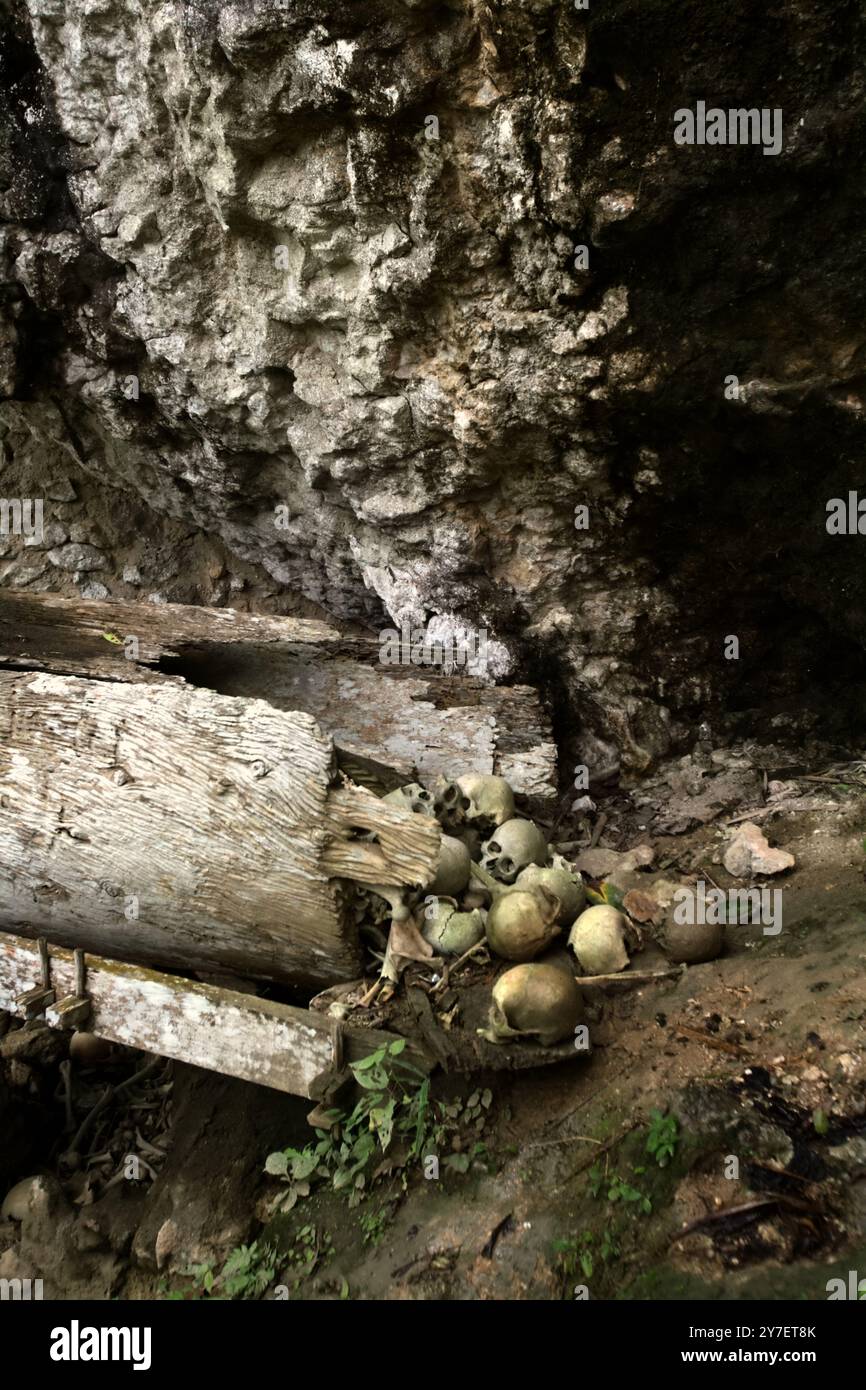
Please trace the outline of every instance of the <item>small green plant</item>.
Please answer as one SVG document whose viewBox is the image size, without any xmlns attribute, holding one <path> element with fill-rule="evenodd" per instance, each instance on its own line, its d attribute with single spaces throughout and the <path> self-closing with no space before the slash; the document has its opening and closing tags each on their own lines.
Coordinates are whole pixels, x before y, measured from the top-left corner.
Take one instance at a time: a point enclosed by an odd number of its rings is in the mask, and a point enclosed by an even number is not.
<svg viewBox="0 0 866 1390">
<path fill-rule="evenodd" d="M 660 1167 L 665 1167 L 674 1156 L 679 1136 L 677 1116 L 663 1114 L 659 1109 L 652 1109 L 650 1117 L 650 1126 L 646 1144 L 646 1152 L 653 1156 Z"/>
<path fill-rule="evenodd" d="M 174 1290 L 167 1288 L 164 1281 L 160 1286 L 161 1295 L 168 1300 L 232 1300 L 259 1299 L 273 1281 L 276 1273 L 276 1253 L 272 1247 L 254 1242 L 249 1245 L 241 1245 L 230 1252 L 218 1274 L 212 1262 L 199 1263 L 181 1271 L 182 1276 L 194 1280 L 189 1289 Z"/>
<path fill-rule="evenodd" d="M 619 1257 L 621 1251 L 618 1243 L 613 1233 L 610 1229 L 606 1229 L 602 1235 L 600 1246 L 600 1253 L 602 1260 L 606 1263 Z"/>
<path fill-rule="evenodd" d="M 609 1176 L 600 1165 L 594 1165 L 589 1171 L 589 1188 L 591 1196 L 596 1199 L 604 1195 L 610 1203 L 636 1204 L 643 1214 L 650 1214 L 652 1210 L 652 1201 L 638 1189 L 616 1174 Z M 643 1173 L 643 1169 L 638 1168 L 633 1171 L 639 1175 Z"/>
<path fill-rule="evenodd" d="M 316 1142 L 300 1150 L 291 1148 L 268 1155 L 265 1171 L 284 1180 L 289 1189 L 274 1206 L 288 1212 L 317 1183 L 329 1181 L 334 1190 L 346 1193 L 350 1207 L 359 1204 L 387 1165 L 387 1171 L 402 1170 L 405 1189 L 407 1167 L 430 1155 L 438 1155 L 450 1135 L 469 1127 L 476 1137 L 472 1148 L 448 1154 L 442 1164 L 460 1173 L 484 1161 L 487 1153 L 479 1139 L 493 1095 L 490 1091 L 476 1092 L 465 1102 L 458 1101 L 446 1106 L 431 1098 L 429 1076 L 401 1057 L 407 1043 L 399 1038 L 349 1066 L 363 1093 L 350 1113 L 336 1108 L 326 1112 L 329 1129 L 316 1129 Z"/>
<path fill-rule="evenodd" d="M 320 1231 L 315 1225 L 307 1224 L 300 1228 L 285 1248 L 284 1256 L 285 1264 L 303 1277 L 312 1273 L 321 1262 L 330 1259 L 334 1252 L 333 1242 L 329 1233 Z"/>
<path fill-rule="evenodd" d="M 571 1285 L 579 1270 L 587 1280 L 592 1276 L 594 1266 L 590 1248 L 594 1239 L 590 1232 L 584 1232 L 578 1237 L 568 1237 L 555 1240 L 552 1247 L 557 1257 L 557 1267 L 564 1283 Z"/>
<path fill-rule="evenodd" d="M 375 1247 L 380 1243 L 393 1215 L 393 1208 L 388 1204 L 383 1204 L 375 1210 L 362 1211 L 359 1216 L 359 1223 L 364 1244 L 369 1244 Z"/>
<path fill-rule="evenodd" d="M 620 1255 L 620 1248 L 609 1227 L 602 1234 L 598 1242 L 591 1231 L 584 1231 L 577 1237 L 560 1238 L 554 1241 L 552 1247 L 556 1257 L 556 1268 L 565 1289 L 570 1289 L 579 1274 L 588 1280 L 592 1277 L 596 1264 L 596 1258 L 606 1265 Z"/>
<path fill-rule="evenodd" d="M 629 1204 L 638 1204 L 640 1211 L 645 1214 L 650 1214 L 652 1210 L 652 1204 L 649 1198 L 618 1176 L 614 1176 L 610 1184 L 607 1195 L 608 1201 L 614 1203 L 620 1201 Z"/>
</svg>

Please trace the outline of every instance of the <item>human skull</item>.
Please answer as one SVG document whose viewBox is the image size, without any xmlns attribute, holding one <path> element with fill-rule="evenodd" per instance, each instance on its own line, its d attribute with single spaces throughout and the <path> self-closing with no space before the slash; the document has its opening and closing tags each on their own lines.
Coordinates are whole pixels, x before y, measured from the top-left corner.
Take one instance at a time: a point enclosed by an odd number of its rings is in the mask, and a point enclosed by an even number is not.
<svg viewBox="0 0 866 1390">
<path fill-rule="evenodd" d="M 480 908 L 469 912 L 460 912 L 448 898 L 431 898 L 427 902 L 422 930 L 422 935 L 439 954 L 449 956 L 461 955 L 482 940 L 484 936 L 486 914 Z"/>
<path fill-rule="evenodd" d="M 491 950 L 502 958 L 515 961 L 530 961 L 545 949 L 559 932 L 555 922 L 560 909 L 560 901 L 544 887 L 522 889 L 515 886 L 497 894 L 488 913 L 486 933 Z"/>
<path fill-rule="evenodd" d="M 434 816 L 434 807 L 433 798 L 429 792 L 418 783 L 410 783 L 395 789 L 384 796 L 382 800 L 387 803 L 402 806 L 413 813 Z"/>
<path fill-rule="evenodd" d="M 434 813 L 443 829 L 450 833 L 457 833 L 463 829 L 472 806 L 470 798 L 463 793 L 457 783 L 439 776 L 431 787 L 433 797 Z"/>
<path fill-rule="evenodd" d="M 668 915 L 659 936 L 659 941 L 668 958 L 674 963 L 696 964 L 714 959 L 721 954 L 725 943 L 725 927 L 723 923 L 678 923 L 674 916 Z"/>
<path fill-rule="evenodd" d="M 502 974 L 493 988 L 488 1030 L 479 1030 L 490 1042 L 504 1042 L 512 1038 L 525 1036 L 536 1037 L 544 1046 L 550 1046 L 572 1035 L 584 1016 L 581 992 L 570 970 L 557 963 L 540 962 L 518 965 Z"/>
<path fill-rule="evenodd" d="M 464 775 L 457 779 L 457 785 L 464 796 L 469 799 L 470 805 L 466 813 L 466 819 L 474 821 L 492 830 L 515 816 L 514 794 L 508 782 L 503 777 L 473 773 Z"/>
<path fill-rule="evenodd" d="M 552 867 L 542 867 L 532 864 L 521 871 L 516 880 L 515 886 L 532 888 L 542 884 L 559 899 L 561 905 L 557 921 L 560 926 L 570 926 L 585 906 L 586 896 L 582 878 L 579 873 L 571 871 L 559 856 L 555 856 L 561 863 Z"/>
<path fill-rule="evenodd" d="M 629 956 L 626 948 L 627 924 L 625 916 L 610 905 L 598 905 L 585 910 L 577 919 L 569 935 L 568 944 L 573 951 L 583 972 L 589 975 L 613 974 L 622 970 L 629 964 Z"/>
<path fill-rule="evenodd" d="M 482 846 L 481 866 L 501 882 L 512 885 L 520 872 L 531 863 L 540 867 L 546 864 L 549 852 L 547 841 L 539 828 L 531 821 L 513 817 L 500 825 Z"/>
<path fill-rule="evenodd" d="M 463 893 L 470 881 L 471 865 L 469 850 L 461 841 L 444 833 L 440 841 L 439 857 L 435 876 L 428 891 L 434 894 L 456 897 Z"/>
</svg>

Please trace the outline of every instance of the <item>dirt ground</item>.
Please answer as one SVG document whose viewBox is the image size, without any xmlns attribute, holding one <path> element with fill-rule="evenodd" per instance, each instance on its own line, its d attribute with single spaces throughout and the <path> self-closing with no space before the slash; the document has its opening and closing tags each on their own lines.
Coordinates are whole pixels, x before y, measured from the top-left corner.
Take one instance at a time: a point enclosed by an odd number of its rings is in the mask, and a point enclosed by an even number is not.
<svg viewBox="0 0 866 1390">
<path fill-rule="evenodd" d="M 242 1296 L 375 1299 L 827 1298 L 827 1279 L 866 1269 L 866 789 L 856 768 L 815 782 L 799 777 L 744 796 L 745 811 L 756 811 L 770 842 L 794 854 L 797 867 L 777 879 L 755 881 L 782 891 L 782 931 L 768 936 L 759 925 L 728 925 L 722 957 L 686 968 L 678 979 L 586 989 L 593 1052 L 526 1072 L 436 1077 L 433 1094 L 473 1118 L 464 1136 L 458 1124 L 450 1140 L 452 1152 L 481 1155 L 427 1179 L 420 1167 L 382 1174 L 357 1207 L 322 1185 L 279 1216 L 271 1210 L 282 1184 L 262 1171 L 270 1151 L 309 1143 L 308 1103 L 166 1062 L 106 1105 L 71 1172 L 61 1052 L 14 1050 L 15 1028 L 2 1039 L 8 1121 L 3 1174 L 6 1189 L 23 1176 L 40 1175 L 22 1218 L 0 1222 L 0 1277 L 43 1277 L 52 1297 L 225 1297 L 226 1280 L 207 1286 L 206 1268 L 218 1276 L 228 1253 L 257 1240 L 256 1252 L 274 1248 L 260 1286 L 245 1285 Z M 673 793 L 649 815 L 634 799 L 612 801 L 598 847 L 622 850 L 640 842 L 653 844 L 656 862 L 630 880 L 646 888 L 659 878 L 740 886 L 719 863 L 736 805 L 697 824 L 691 800 L 679 834 L 656 832 L 678 816 Z M 105 1088 L 138 1071 L 149 1059 L 117 1049 L 94 1069 L 71 1068 L 76 1120 Z M 654 1110 L 675 1118 L 674 1153 L 663 1167 L 647 1148 Z M 648 930 L 629 971 L 664 970 L 668 963 Z M 122 1161 L 133 1148 L 150 1169 L 127 1181 Z"/>
</svg>

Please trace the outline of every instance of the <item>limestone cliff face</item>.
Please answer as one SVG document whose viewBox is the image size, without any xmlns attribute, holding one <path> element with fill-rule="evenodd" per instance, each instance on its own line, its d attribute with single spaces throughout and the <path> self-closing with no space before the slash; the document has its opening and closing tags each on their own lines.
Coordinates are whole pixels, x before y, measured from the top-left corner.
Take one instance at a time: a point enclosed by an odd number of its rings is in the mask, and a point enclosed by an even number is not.
<svg viewBox="0 0 866 1390">
<path fill-rule="evenodd" d="M 816 707 L 857 674 L 866 621 L 866 585 L 858 538 L 827 536 L 826 500 L 864 484 L 864 24 L 856 0 L 709 3 L 656 0 L 504 0 L 500 3 L 297 0 L 18 0 L 6 9 L 2 246 L 6 279 L 0 349 L 5 494 L 48 497 L 45 546 L 10 547 L 0 581 L 49 588 L 66 580 L 119 595 L 143 584 L 180 599 L 191 564 L 210 578 L 195 595 L 208 602 L 293 593 L 345 620 L 480 625 L 495 639 L 493 674 L 520 673 L 549 684 L 574 745 L 594 772 L 647 767 L 717 707 L 751 720 Z M 782 148 L 676 145 L 674 112 L 697 105 L 782 109 Z M 724 659 L 727 635 L 739 636 L 740 661 Z"/>
</svg>

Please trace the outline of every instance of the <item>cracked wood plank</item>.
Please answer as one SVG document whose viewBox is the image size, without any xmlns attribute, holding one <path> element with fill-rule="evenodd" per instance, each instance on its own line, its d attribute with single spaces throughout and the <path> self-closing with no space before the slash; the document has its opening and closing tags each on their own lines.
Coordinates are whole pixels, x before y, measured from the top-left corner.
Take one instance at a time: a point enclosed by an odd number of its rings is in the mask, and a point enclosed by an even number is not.
<svg viewBox="0 0 866 1390">
<path fill-rule="evenodd" d="M 321 1014 L 96 956 L 87 956 L 86 988 L 93 1007 L 86 1028 L 112 1041 L 304 1097 L 315 1097 L 317 1079 L 341 1065 L 334 1022 Z M 17 998 L 41 982 L 40 957 L 37 942 L 4 932 L 0 937 L 0 1009 L 23 1017 Z M 356 1060 L 395 1036 L 381 1031 L 343 1028 L 341 1038 L 343 1059 Z M 49 948 L 51 981 L 57 999 L 74 992 L 75 972 L 72 953 L 53 946 Z M 410 1049 L 416 1066 L 424 1063 L 417 1049 Z M 56 1021 L 49 1006 L 44 1019 L 50 1024 Z"/>
<path fill-rule="evenodd" d="M 0 671 L 0 926 L 116 958 L 174 969 L 229 972 L 318 988 L 359 976 L 364 960 L 344 879 L 395 884 L 428 883 L 435 869 L 441 832 L 433 820 L 383 805 L 365 789 L 339 786 L 333 743 L 309 714 L 277 710 L 265 701 L 225 696 L 179 684 L 132 684 L 49 674 Z M 370 845 L 353 835 L 353 826 L 381 828 L 380 844 Z"/>
<path fill-rule="evenodd" d="M 176 605 L 65 599 L 57 596 L 6 591 L 0 593 L 0 667 L 47 671 L 139 683 L 187 683 L 229 695 L 266 698 L 276 709 L 311 713 L 334 740 L 342 767 L 355 779 L 380 791 L 408 780 L 473 771 L 505 775 L 517 792 L 526 796 L 530 813 L 548 810 L 556 798 L 556 752 L 548 716 L 537 691 L 527 686 L 493 686 L 474 676 L 445 673 L 434 667 L 380 665 L 376 639 L 343 635 L 323 622 Z M 127 659 L 124 641 L 136 638 L 138 659 Z"/>
</svg>

